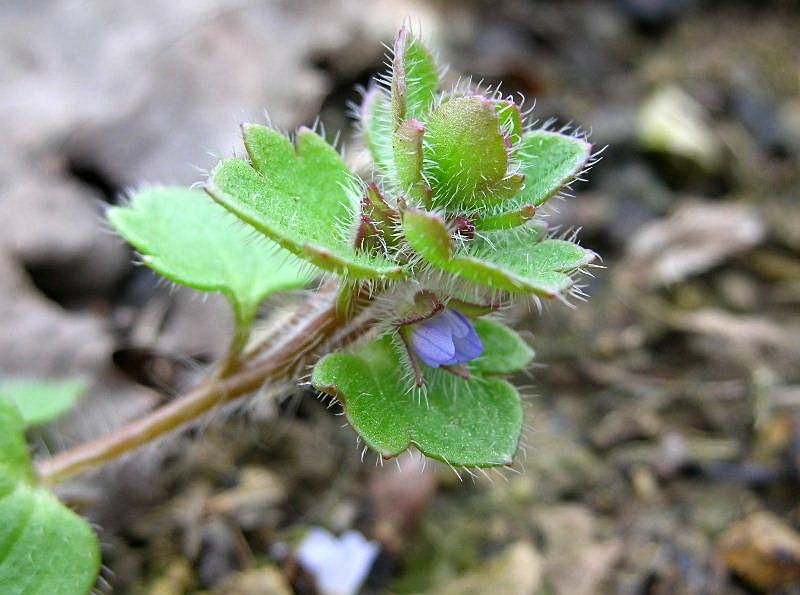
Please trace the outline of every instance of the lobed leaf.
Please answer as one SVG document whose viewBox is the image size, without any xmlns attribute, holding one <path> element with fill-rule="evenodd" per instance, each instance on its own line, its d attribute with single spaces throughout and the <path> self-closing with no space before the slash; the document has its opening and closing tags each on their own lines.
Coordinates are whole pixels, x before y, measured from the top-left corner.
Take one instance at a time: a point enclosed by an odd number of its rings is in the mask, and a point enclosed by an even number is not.
<svg viewBox="0 0 800 595">
<path fill-rule="evenodd" d="M 413 445 L 424 454 L 457 466 L 485 467 L 510 464 L 517 449 L 522 426 L 522 408 L 518 392 L 513 386 L 503 380 L 475 375 L 466 380 L 439 370 L 425 368 L 425 377 L 428 384 L 425 397 L 421 399 L 409 392 L 409 379 L 404 373 L 404 364 L 391 336 L 387 335 L 348 353 L 335 353 L 326 356 L 315 366 L 311 383 L 318 389 L 334 396 L 342 403 L 348 420 L 365 443 L 384 457 L 394 457 Z M 487 358 L 474 369 L 495 368 L 499 362 Z M 494 345 L 495 337 L 482 325 L 482 338 Z"/>
<path fill-rule="evenodd" d="M 213 171 L 206 188 L 214 200 L 288 250 L 321 268 L 353 278 L 369 279 L 404 277 L 404 272 L 401 266 L 375 253 L 355 250 L 355 231 L 359 205 L 358 195 L 352 188 L 353 178 L 338 152 L 317 134 L 304 127 L 298 131 L 295 146 L 282 134 L 259 125 L 246 125 L 244 129 L 245 144 L 251 163 L 236 159 L 223 160 Z"/>
<path fill-rule="evenodd" d="M 100 566 L 99 542 L 87 522 L 68 509 L 46 490 L 33 485 L 33 473 L 23 436 L 24 420 L 10 400 L 0 397 L 0 593 L 16 593 L 28 595 L 85 595 L 91 592 L 96 582 Z"/>
<path fill-rule="evenodd" d="M 55 420 L 70 409 L 86 390 L 86 382 L 81 378 L 73 378 L 68 380 L 14 379 L 8 379 L 0 380 L 0 398 L 5 397 L 15 403 L 24 421 L 25 427 L 35 426 Z"/>
<path fill-rule="evenodd" d="M 515 230 L 479 235 L 464 248 L 457 250 L 442 219 L 436 215 L 418 210 L 407 210 L 403 217 L 403 226 L 406 238 L 410 246 L 435 268 L 457 275 L 474 283 L 494 289 L 517 293 L 532 293 L 550 299 L 573 285 L 570 273 L 592 262 L 597 257 L 594 253 L 566 240 L 543 239 L 543 230 L 532 226 L 524 226 Z"/>
<path fill-rule="evenodd" d="M 142 254 L 145 264 L 160 274 L 177 283 L 204 291 L 218 291 L 229 299 L 240 320 L 251 320 L 263 300 L 270 294 L 302 287 L 310 281 L 310 275 L 285 251 L 268 239 L 255 237 L 253 230 L 215 203 L 202 192 L 178 187 L 156 187 L 140 191 L 134 195 L 128 205 L 109 209 L 108 218 L 113 227 Z"/>
</svg>

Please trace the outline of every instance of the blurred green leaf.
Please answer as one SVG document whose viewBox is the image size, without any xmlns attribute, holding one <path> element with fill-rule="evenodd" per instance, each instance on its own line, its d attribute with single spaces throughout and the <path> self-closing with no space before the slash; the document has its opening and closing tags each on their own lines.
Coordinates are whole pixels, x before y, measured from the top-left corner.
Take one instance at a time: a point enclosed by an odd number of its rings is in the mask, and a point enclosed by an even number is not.
<svg viewBox="0 0 800 595">
<path fill-rule="evenodd" d="M 6 379 L 0 380 L 0 398 L 5 397 L 10 399 L 15 403 L 23 418 L 26 427 L 42 424 L 52 421 L 68 411 L 83 394 L 87 387 L 86 383 L 81 377 L 63 380 L 21 379 Z"/>
<path fill-rule="evenodd" d="M 100 565 L 99 543 L 89 524 L 63 505 L 48 491 L 33 485 L 33 473 L 24 439 L 24 421 L 13 402 L 0 396 L 0 593 L 34 595 L 85 595 L 91 592 L 98 576 Z"/>
<path fill-rule="evenodd" d="M 0 395 L 0 496 L 10 491 L 8 486 L 16 483 L 17 480 L 31 481 L 33 476 L 30 464 L 28 451 L 24 435 L 25 421 L 13 401 L 7 397 Z"/>
<path fill-rule="evenodd" d="M 535 355 L 533 350 L 517 333 L 507 326 L 497 321 L 482 318 L 472 321 L 481 339 L 484 347 L 484 353 L 478 358 L 470 363 L 469 367 L 471 371 L 482 375 L 509 374 L 524 370 L 531 362 Z"/>
<path fill-rule="evenodd" d="M 394 164 L 393 129 L 390 98 L 383 88 L 376 85 L 369 89 L 366 93 L 360 109 L 360 121 L 361 131 L 372 156 L 377 172 L 387 179 L 394 179 Z"/>
</svg>

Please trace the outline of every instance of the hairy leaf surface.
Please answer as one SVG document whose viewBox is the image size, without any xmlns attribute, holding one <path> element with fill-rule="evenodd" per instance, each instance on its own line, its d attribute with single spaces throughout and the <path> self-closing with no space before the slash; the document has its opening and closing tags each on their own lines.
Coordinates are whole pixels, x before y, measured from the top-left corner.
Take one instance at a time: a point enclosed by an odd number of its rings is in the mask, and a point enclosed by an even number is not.
<svg viewBox="0 0 800 595">
<path fill-rule="evenodd" d="M 571 273 L 592 262 L 597 257 L 594 253 L 566 240 L 544 239 L 542 230 L 531 226 L 526 226 L 513 230 L 489 233 L 477 237 L 464 248 L 457 249 L 441 218 L 436 215 L 417 210 L 408 210 L 404 215 L 403 224 L 406 237 L 411 247 L 434 267 L 459 276 L 474 283 L 495 289 L 516 293 L 531 293 L 544 297 L 550 298 L 568 289 L 572 284 Z"/>
<path fill-rule="evenodd" d="M 400 352 L 389 335 L 347 353 L 336 353 L 326 356 L 315 367 L 311 382 L 318 389 L 333 395 L 342 402 L 348 419 L 365 443 L 384 457 L 396 456 L 412 445 L 426 455 L 455 465 L 484 467 L 510 464 L 517 447 L 522 425 L 522 408 L 517 390 L 504 380 L 481 375 L 503 373 L 526 366 L 533 354 L 511 330 L 496 321 L 477 321 L 475 326 L 485 346 L 485 355 L 471 363 L 472 377 L 466 380 L 443 371 L 425 367 L 425 377 L 428 384 L 426 397 L 420 398 L 408 390 L 411 382 L 406 375 Z"/>
<path fill-rule="evenodd" d="M 524 136 L 515 154 L 521 163 L 521 170 L 525 177 L 524 189 L 513 199 L 516 205 L 531 204 L 538 206 L 542 205 L 579 174 L 586 166 L 591 155 L 592 145 L 583 139 L 554 132 L 540 130 L 531 132 Z"/>
<path fill-rule="evenodd" d="M 402 267 L 375 253 L 355 250 L 355 227 L 358 214 L 360 192 L 353 188 L 353 178 L 338 152 L 321 137 L 308 128 L 298 130 L 295 146 L 282 134 L 260 125 L 247 125 L 244 129 L 245 144 L 251 163 L 236 159 L 223 160 L 213 171 L 206 189 L 217 202 L 291 252 L 321 268 L 353 278 L 395 278 L 404 276 Z"/>
<path fill-rule="evenodd" d="M 204 291 L 217 291 L 227 296 L 241 320 L 251 320 L 260 304 L 269 294 L 304 287 L 311 277 L 292 256 L 268 239 L 258 237 L 254 230 L 240 221 L 200 191 L 176 187 L 155 187 L 136 193 L 127 206 L 110 208 L 108 218 L 115 229 L 139 251 L 148 266 L 174 282 Z"/>
</svg>

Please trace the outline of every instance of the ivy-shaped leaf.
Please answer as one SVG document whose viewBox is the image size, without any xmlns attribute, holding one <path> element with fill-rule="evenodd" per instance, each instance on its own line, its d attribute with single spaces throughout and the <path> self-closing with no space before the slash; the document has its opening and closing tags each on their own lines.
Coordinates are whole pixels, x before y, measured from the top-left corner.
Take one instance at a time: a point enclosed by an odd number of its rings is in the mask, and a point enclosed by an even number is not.
<svg viewBox="0 0 800 595">
<path fill-rule="evenodd" d="M 524 189 L 512 201 L 517 205 L 532 204 L 537 207 L 543 204 L 569 183 L 586 167 L 591 155 L 592 145 L 583 139 L 550 131 L 540 130 L 526 133 L 516 151 L 516 157 L 521 163 L 521 171 L 525 177 Z"/>
<path fill-rule="evenodd" d="M 288 250 L 319 267 L 351 278 L 372 279 L 404 277 L 404 272 L 401 266 L 375 253 L 356 250 L 355 233 L 360 194 L 353 189 L 353 178 L 338 152 L 316 133 L 304 127 L 298 130 L 295 146 L 282 134 L 260 125 L 245 125 L 244 130 L 245 144 L 251 163 L 236 159 L 223 160 L 213 171 L 205 189 L 217 202 Z"/>
<path fill-rule="evenodd" d="M 6 397 L 15 403 L 27 427 L 43 424 L 54 420 L 69 410 L 87 389 L 86 382 L 79 377 L 65 380 L 17 379 L 6 379 L 0 380 L 0 398 Z"/>
<path fill-rule="evenodd" d="M 24 421 L 11 400 L 0 397 L 0 593 L 34 595 L 85 595 L 91 592 L 98 576 L 100 565 L 99 542 L 87 522 L 60 503 L 51 493 L 33 483 L 33 473 L 23 435 Z"/>
<path fill-rule="evenodd" d="M 572 284 L 571 273 L 592 262 L 596 257 L 595 253 L 566 240 L 542 239 L 543 232 L 536 227 L 526 226 L 513 230 L 483 234 L 470 241 L 466 248 L 457 250 L 442 219 L 437 215 L 418 210 L 407 210 L 403 216 L 403 225 L 406 238 L 410 246 L 434 267 L 487 287 L 514 293 L 532 293 L 549 299 L 568 289 Z"/>
<path fill-rule="evenodd" d="M 522 368 L 529 363 L 532 353 L 518 338 L 502 345 L 514 333 L 510 329 L 500 330 L 500 322 L 477 321 L 476 328 L 484 344 L 486 355 L 470 364 L 471 378 L 466 380 L 440 370 L 425 368 L 425 376 L 428 384 L 425 397 L 420 399 L 408 390 L 412 382 L 408 377 L 398 347 L 388 335 L 346 353 L 334 353 L 323 358 L 314 369 L 311 382 L 316 388 L 334 396 L 343 404 L 348 420 L 367 445 L 384 457 L 396 456 L 412 445 L 426 455 L 456 466 L 485 467 L 510 464 L 517 449 L 522 426 L 522 408 L 517 390 L 505 380 L 483 376 L 509 372 L 516 365 Z M 504 353 L 503 361 L 492 353 Z"/>
<path fill-rule="evenodd" d="M 273 242 L 264 238 L 255 237 L 254 231 L 200 191 L 176 187 L 154 187 L 137 192 L 127 205 L 109 209 L 108 218 L 113 227 L 142 254 L 144 262 L 155 271 L 177 283 L 205 291 L 218 291 L 229 299 L 240 321 L 247 322 L 254 317 L 261 302 L 270 294 L 302 287 L 310 281 L 310 272 Z"/>
</svg>

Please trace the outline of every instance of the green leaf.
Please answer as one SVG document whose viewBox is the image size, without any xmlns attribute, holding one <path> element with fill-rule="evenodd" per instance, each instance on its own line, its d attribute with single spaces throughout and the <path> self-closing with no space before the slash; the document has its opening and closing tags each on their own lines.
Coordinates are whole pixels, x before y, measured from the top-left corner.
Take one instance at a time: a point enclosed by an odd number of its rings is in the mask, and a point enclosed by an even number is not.
<svg viewBox="0 0 800 595">
<path fill-rule="evenodd" d="M 315 367 L 311 383 L 318 389 L 334 396 L 343 404 L 348 420 L 367 445 L 384 457 L 394 457 L 413 445 L 426 455 L 456 466 L 486 467 L 510 464 L 517 449 L 522 426 L 522 409 L 518 392 L 512 385 L 502 380 L 477 376 L 464 380 L 441 370 L 425 369 L 427 388 L 426 397 L 420 398 L 408 390 L 412 382 L 404 372 L 405 367 L 391 336 L 386 336 L 347 353 L 336 353 L 325 356 Z"/>
<path fill-rule="evenodd" d="M 0 398 L 5 397 L 13 401 L 21 413 L 26 427 L 42 424 L 52 421 L 68 411 L 86 390 L 86 382 L 81 377 L 57 381 L 36 379 L 6 379 L 0 380 Z"/>
<path fill-rule="evenodd" d="M 435 100 L 439 85 L 438 69 L 430 53 L 420 41 L 414 37 L 408 29 L 404 27 L 399 31 L 394 47 L 394 52 L 391 90 L 392 116 L 395 129 L 404 120 L 410 118 L 420 119 L 427 115 Z"/>
<path fill-rule="evenodd" d="M 517 333 L 502 323 L 488 319 L 476 319 L 473 323 L 484 345 L 484 353 L 478 358 L 470 363 L 469 367 L 472 372 L 484 375 L 503 374 L 511 374 L 525 369 L 534 358 L 534 351 Z"/>
<path fill-rule="evenodd" d="M 488 231 L 498 231 L 512 229 L 523 225 L 535 217 L 536 210 L 533 205 L 528 204 L 522 206 L 517 210 L 510 211 L 494 214 L 482 215 L 473 222 L 477 231 L 485 232 Z"/>
<path fill-rule="evenodd" d="M 403 225 L 406 238 L 410 246 L 434 267 L 459 276 L 474 283 L 494 289 L 517 293 L 532 293 L 549 299 L 568 289 L 572 284 L 571 273 L 592 262 L 597 257 L 594 253 L 568 241 L 552 239 L 543 240 L 543 230 L 532 226 L 524 226 L 514 230 L 479 235 L 464 248 L 456 249 L 443 220 L 436 215 L 422 211 L 409 209 L 403 215 Z"/>
<path fill-rule="evenodd" d="M 24 421 L 12 401 L 0 397 L 0 593 L 35 595 L 85 595 L 93 590 L 100 568 L 100 554 L 99 543 L 88 523 L 63 505 L 48 491 L 33 485 L 33 473 L 23 436 Z"/>
<path fill-rule="evenodd" d="M 385 90 L 376 85 L 369 89 L 365 94 L 360 110 L 360 123 L 361 131 L 372 156 L 376 170 L 385 178 L 393 180 L 395 176 L 394 169 L 393 128 L 390 99 Z"/>
<path fill-rule="evenodd" d="M 91 593 L 99 572 L 100 562 L 99 543 L 88 523 L 64 506 L 48 491 L 19 483 L 14 491 L 0 498 L 0 559 L 0 593 L 23 593 L 31 595 L 77 595 Z"/>
<path fill-rule="evenodd" d="M 426 163 L 425 177 L 430 181 L 433 192 L 432 204 L 440 208 L 475 210 L 500 205 L 521 189 L 523 179 L 521 175 L 509 173 L 509 151 L 500 124 L 497 107 L 493 101 L 481 96 L 452 97 L 440 105 L 431 115 L 425 124 L 424 140 Z"/>
<path fill-rule="evenodd" d="M 256 237 L 252 229 L 242 223 L 202 192 L 178 187 L 153 187 L 136 193 L 127 206 L 110 208 L 108 218 L 115 229 L 142 254 L 146 264 L 157 272 L 177 283 L 205 291 L 219 291 L 229 299 L 240 321 L 252 320 L 262 300 L 272 293 L 303 287 L 310 279 L 309 271 L 304 272 L 291 256 L 271 241 Z"/>
<path fill-rule="evenodd" d="M 303 127 L 297 132 L 296 147 L 280 133 L 259 125 L 246 125 L 244 129 L 245 143 L 252 165 L 236 158 L 222 161 L 212 173 L 206 189 L 217 202 L 288 250 L 321 268 L 353 278 L 399 278 L 405 276 L 402 267 L 377 254 L 355 250 L 355 222 L 357 218 L 360 192 L 353 189 L 353 178 L 337 151 L 313 131 Z"/>
<path fill-rule="evenodd" d="M 516 153 L 521 165 L 521 170 L 525 177 L 524 189 L 516 196 L 514 202 L 518 205 L 529 203 L 537 207 L 543 204 L 574 179 L 586 166 L 591 155 L 592 145 L 583 139 L 554 132 L 540 130 L 528 133 L 523 138 Z"/>
<path fill-rule="evenodd" d="M 394 161 L 400 190 L 405 193 L 418 205 L 428 205 L 430 198 L 430 190 L 423 176 L 423 139 L 424 129 L 417 119 L 410 119 L 402 122 L 397 129 L 393 137 L 394 149 Z"/>
<path fill-rule="evenodd" d="M 8 487 L 8 478 L 12 478 L 14 484 L 19 480 L 31 481 L 33 477 L 27 447 L 24 436 L 25 421 L 15 404 L 8 398 L 0 395 L 0 496 L 10 491 Z"/>
</svg>

